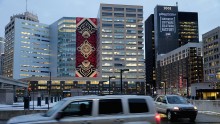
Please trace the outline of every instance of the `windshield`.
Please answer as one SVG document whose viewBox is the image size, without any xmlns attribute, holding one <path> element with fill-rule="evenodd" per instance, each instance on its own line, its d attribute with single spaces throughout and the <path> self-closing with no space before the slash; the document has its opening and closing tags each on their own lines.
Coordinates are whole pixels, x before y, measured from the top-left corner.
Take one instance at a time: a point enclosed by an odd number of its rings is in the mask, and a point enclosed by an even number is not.
<svg viewBox="0 0 220 124">
<path fill-rule="evenodd" d="M 63 100 L 61 101 L 60 101 L 47 111 L 45 114 L 46 117 L 49 117 L 54 114 L 54 112 L 62 106 L 63 106 L 63 105 L 66 101 L 67 100 Z"/>
<path fill-rule="evenodd" d="M 188 103 L 185 98 L 184 98 L 180 96 L 167 96 L 168 103 L 173 104 L 187 104 Z"/>
</svg>

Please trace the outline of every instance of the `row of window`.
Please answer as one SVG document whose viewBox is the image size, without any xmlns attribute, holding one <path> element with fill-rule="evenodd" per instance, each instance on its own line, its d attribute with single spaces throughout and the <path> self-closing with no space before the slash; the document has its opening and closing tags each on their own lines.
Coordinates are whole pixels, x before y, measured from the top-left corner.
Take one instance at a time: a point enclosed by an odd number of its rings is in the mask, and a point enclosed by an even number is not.
<svg viewBox="0 0 220 124">
<path fill-rule="evenodd" d="M 207 38 L 204 39 L 204 43 L 207 44 L 205 43 L 212 42 L 213 40 L 217 40 L 219 38 L 218 35 L 214 35 L 214 36 Z"/>
<path fill-rule="evenodd" d="M 111 24 L 104 23 L 103 25 L 102 23 L 102 27 L 106 27 L 111 28 L 114 26 L 116 28 L 134 28 L 139 27 L 137 28 L 142 28 L 143 25 L 139 25 L 125 24 L 127 25 L 121 24 L 113 24 L 115 25 Z"/>
<path fill-rule="evenodd" d="M 142 63 L 126 63 L 125 65 L 117 63 L 114 63 L 114 66 L 128 66 L 126 67 L 133 66 L 144 66 L 144 64 Z M 113 66 L 113 63 L 107 63 L 107 62 L 102 65 L 103 66 Z"/>
<path fill-rule="evenodd" d="M 135 52 L 129 53 L 131 52 L 125 52 L 121 51 L 119 52 L 102 52 L 103 55 L 113 55 L 111 54 L 118 55 L 123 55 L 121 56 L 128 55 L 133 55 L 131 56 L 136 55 L 143 55 L 143 53 L 141 52 Z"/>
<path fill-rule="evenodd" d="M 114 37 L 116 39 L 125 39 L 123 38 L 129 39 L 142 38 L 142 36 L 134 36 L 130 35 L 132 36 L 125 35 L 127 36 L 115 34 Z M 105 34 L 107 35 L 102 35 L 102 38 L 112 38 L 112 35 L 109 35 Z"/>
<path fill-rule="evenodd" d="M 113 16 L 114 14 L 114 17 L 130 17 L 137 18 L 135 17 L 142 18 L 143 18 L 143 14 L 131 14 L 117 13 L 112 13 L 104 12 L 103 11 L 102 16 Z"/>
<path fill-rule="evenodd" d="M 118 18 L 114 17 L 116 18 L 102 18 L 102 21 L 105 22 L 115 22 L 115 23 L 120 22 L 133 23 L 137 23 L 135 22 L 142 23 L 142 19 L 138 18 L 138 19 L 127 18 L 127 19 L 122 18 Z"/>
<path fill-rule="evenodd" d="M 128 8 L 114 7 L 102 7 L 102 10 L 107 11 L 120 11 L 133 12 L 143 12 L 143 9 L 141 8 Z"/>
<path fill-rule="evenodd" d="M 105 33 L 114 33 L 112 32 L 117 33 L 122 33 L 126 32 L 128 34 L 136 34 L 137 32 L 137 30 L 132 29 L 134 30 L 130 29 L 125 30 L 123 29 L 114 29 L 116 30 L 110 29 L 102 29 L 102 32 Z M 142 33 L 142 31 L 138 31 L 138 33 Z"/>
</svg>

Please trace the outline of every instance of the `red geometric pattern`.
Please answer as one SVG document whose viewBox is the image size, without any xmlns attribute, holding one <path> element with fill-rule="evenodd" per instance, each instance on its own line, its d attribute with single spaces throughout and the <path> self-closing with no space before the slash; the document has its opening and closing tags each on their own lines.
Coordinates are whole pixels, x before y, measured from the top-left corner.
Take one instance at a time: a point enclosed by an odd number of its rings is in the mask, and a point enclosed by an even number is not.
<svg viewBox="0 0 220 124">
<path fill-rule="evenodd" d="M 76 18 L 76 77 L 97 77 L 96 64 L 96 50 L 97 32 L 97 19 L 93 18 Z"/>
</svg>

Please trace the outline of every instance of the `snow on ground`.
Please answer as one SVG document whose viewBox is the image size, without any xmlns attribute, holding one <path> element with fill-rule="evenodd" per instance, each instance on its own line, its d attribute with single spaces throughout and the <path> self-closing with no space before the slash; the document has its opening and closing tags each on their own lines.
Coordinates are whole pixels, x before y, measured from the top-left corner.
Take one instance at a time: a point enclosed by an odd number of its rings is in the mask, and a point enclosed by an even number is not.
<svg viewBox="0 0 220 124">
<path fill-rule="evenodd" d="M 15 102 L 17 103 L 13 103 L 13 105 L 0 104 L 0 110 L 24 110 L 24 102 Z M 45 101 L 41 101 L 41 106 L 37 106 L 37 101 L 34 101 L 34 104 L 33 101 L 30 101 L 29 106 L 30 104 L 30 110 L 33 110 L 33 103 L 34 105 L 34 110 L 47 110 L 48 108 L 48 104 L 45 104 Z M 52 102 L 54 103 L 49 103 L 49 106 L 50 108 L 54 106 L 57 102 Z"/>
</svg>

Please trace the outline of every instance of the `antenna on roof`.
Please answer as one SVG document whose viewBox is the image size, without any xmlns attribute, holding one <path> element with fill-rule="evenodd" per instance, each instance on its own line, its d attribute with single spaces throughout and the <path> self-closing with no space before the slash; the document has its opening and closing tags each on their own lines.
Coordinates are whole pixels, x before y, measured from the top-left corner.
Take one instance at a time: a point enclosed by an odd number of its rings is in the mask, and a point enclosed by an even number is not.
<svg viewBox="0 0 220 124">
<path fill-rule="evenodd" d="M 178 2 L 176 2 L 176 6 L 178 7 Z"/>
<path fill-rule="evenodd" d="M 26 1 L 26 13 L 27 11 L 27 0 Z"/>
</svg>

